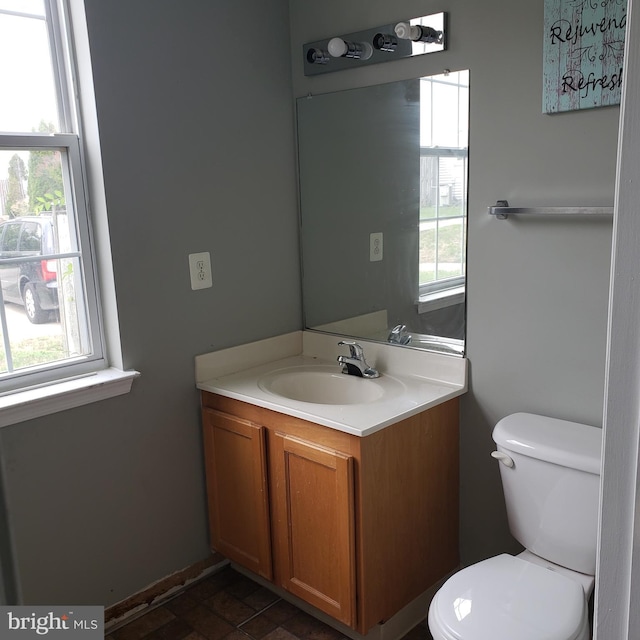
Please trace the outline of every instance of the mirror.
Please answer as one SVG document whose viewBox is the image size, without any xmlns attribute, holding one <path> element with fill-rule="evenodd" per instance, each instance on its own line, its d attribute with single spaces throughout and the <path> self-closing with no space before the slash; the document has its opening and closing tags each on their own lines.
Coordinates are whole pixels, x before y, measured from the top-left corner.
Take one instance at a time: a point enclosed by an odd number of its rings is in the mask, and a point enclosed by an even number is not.
<svg viewBox="0 0 640 640">
<path fill-rule="evenodd" d="M 464 355 L 468 138 L 468 70 L 301 98 L 297 102 L 301 211 L 301 240 L 305 328 L 348 336 L 460 355 Z"/>
</svg>

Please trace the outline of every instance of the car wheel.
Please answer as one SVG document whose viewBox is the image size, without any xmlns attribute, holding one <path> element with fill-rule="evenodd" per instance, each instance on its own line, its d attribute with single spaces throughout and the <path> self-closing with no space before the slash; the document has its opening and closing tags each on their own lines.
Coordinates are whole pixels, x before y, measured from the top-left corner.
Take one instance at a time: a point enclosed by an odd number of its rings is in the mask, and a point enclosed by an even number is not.
<svg viewBox="0 0 640 640">
<path fill-rule="evenodd" d="M 26 314 L 30 322 L 34 324 L 40 324 L 45 322 L 49 318 L 49 313 L 41 308 L 38 296 L 32 284 L 27 284 L 24 290 L 23 295 L 24 305 Z"/>
</svg>

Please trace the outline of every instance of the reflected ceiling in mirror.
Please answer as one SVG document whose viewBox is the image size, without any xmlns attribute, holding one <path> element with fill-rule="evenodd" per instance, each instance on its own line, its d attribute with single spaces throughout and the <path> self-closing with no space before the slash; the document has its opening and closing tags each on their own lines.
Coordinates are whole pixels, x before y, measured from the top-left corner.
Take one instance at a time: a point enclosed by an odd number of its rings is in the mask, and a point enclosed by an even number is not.
<svg viewBox="0 0 640 640">
<path fill-rule="evenodd" d="M 465 326 L 467 185 L 469 71 L 457 72 L 302 98 L 297 103 L 300 176 L 302 273 L 305 326 L 309 329 L 460 355 L 464 354 Z"/>
</svg>

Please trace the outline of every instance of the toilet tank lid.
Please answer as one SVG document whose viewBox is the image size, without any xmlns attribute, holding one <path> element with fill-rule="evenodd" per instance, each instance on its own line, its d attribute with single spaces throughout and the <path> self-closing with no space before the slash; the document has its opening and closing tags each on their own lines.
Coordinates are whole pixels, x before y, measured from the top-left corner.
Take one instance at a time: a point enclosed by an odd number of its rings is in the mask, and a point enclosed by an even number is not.
<svg viewBox="0 0 640 640">
<path fill-rule="evenodd" d="M 522 412 L 509 415 L 498 422 L 493 431 L 493 440 L 503 448 L 516 453 L 548 462 L 595 474 L 600 474 L 601 462 L 602 432 L 599 428 L 578 423 Z"/>
</svg>

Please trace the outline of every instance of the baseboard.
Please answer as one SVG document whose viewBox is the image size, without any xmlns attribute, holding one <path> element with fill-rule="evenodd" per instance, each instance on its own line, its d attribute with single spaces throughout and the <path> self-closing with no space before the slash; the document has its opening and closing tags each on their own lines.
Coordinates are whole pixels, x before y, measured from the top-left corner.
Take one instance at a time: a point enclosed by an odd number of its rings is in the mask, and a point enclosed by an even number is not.
<svg viewBox="0 0 640 640">
<path fill-rule="evenodd" d="M 176 595 L 190 584 L 218 571 L 229 564 L 228 560 L 217 552 L 207 558 L 174 573 L 153 583 L 142 590 L 123 600 L 105 609 L 105 631 L 112 631 L 117 628 L 144 614 L 149 610 L 158 606 Z"/>
</svg>

